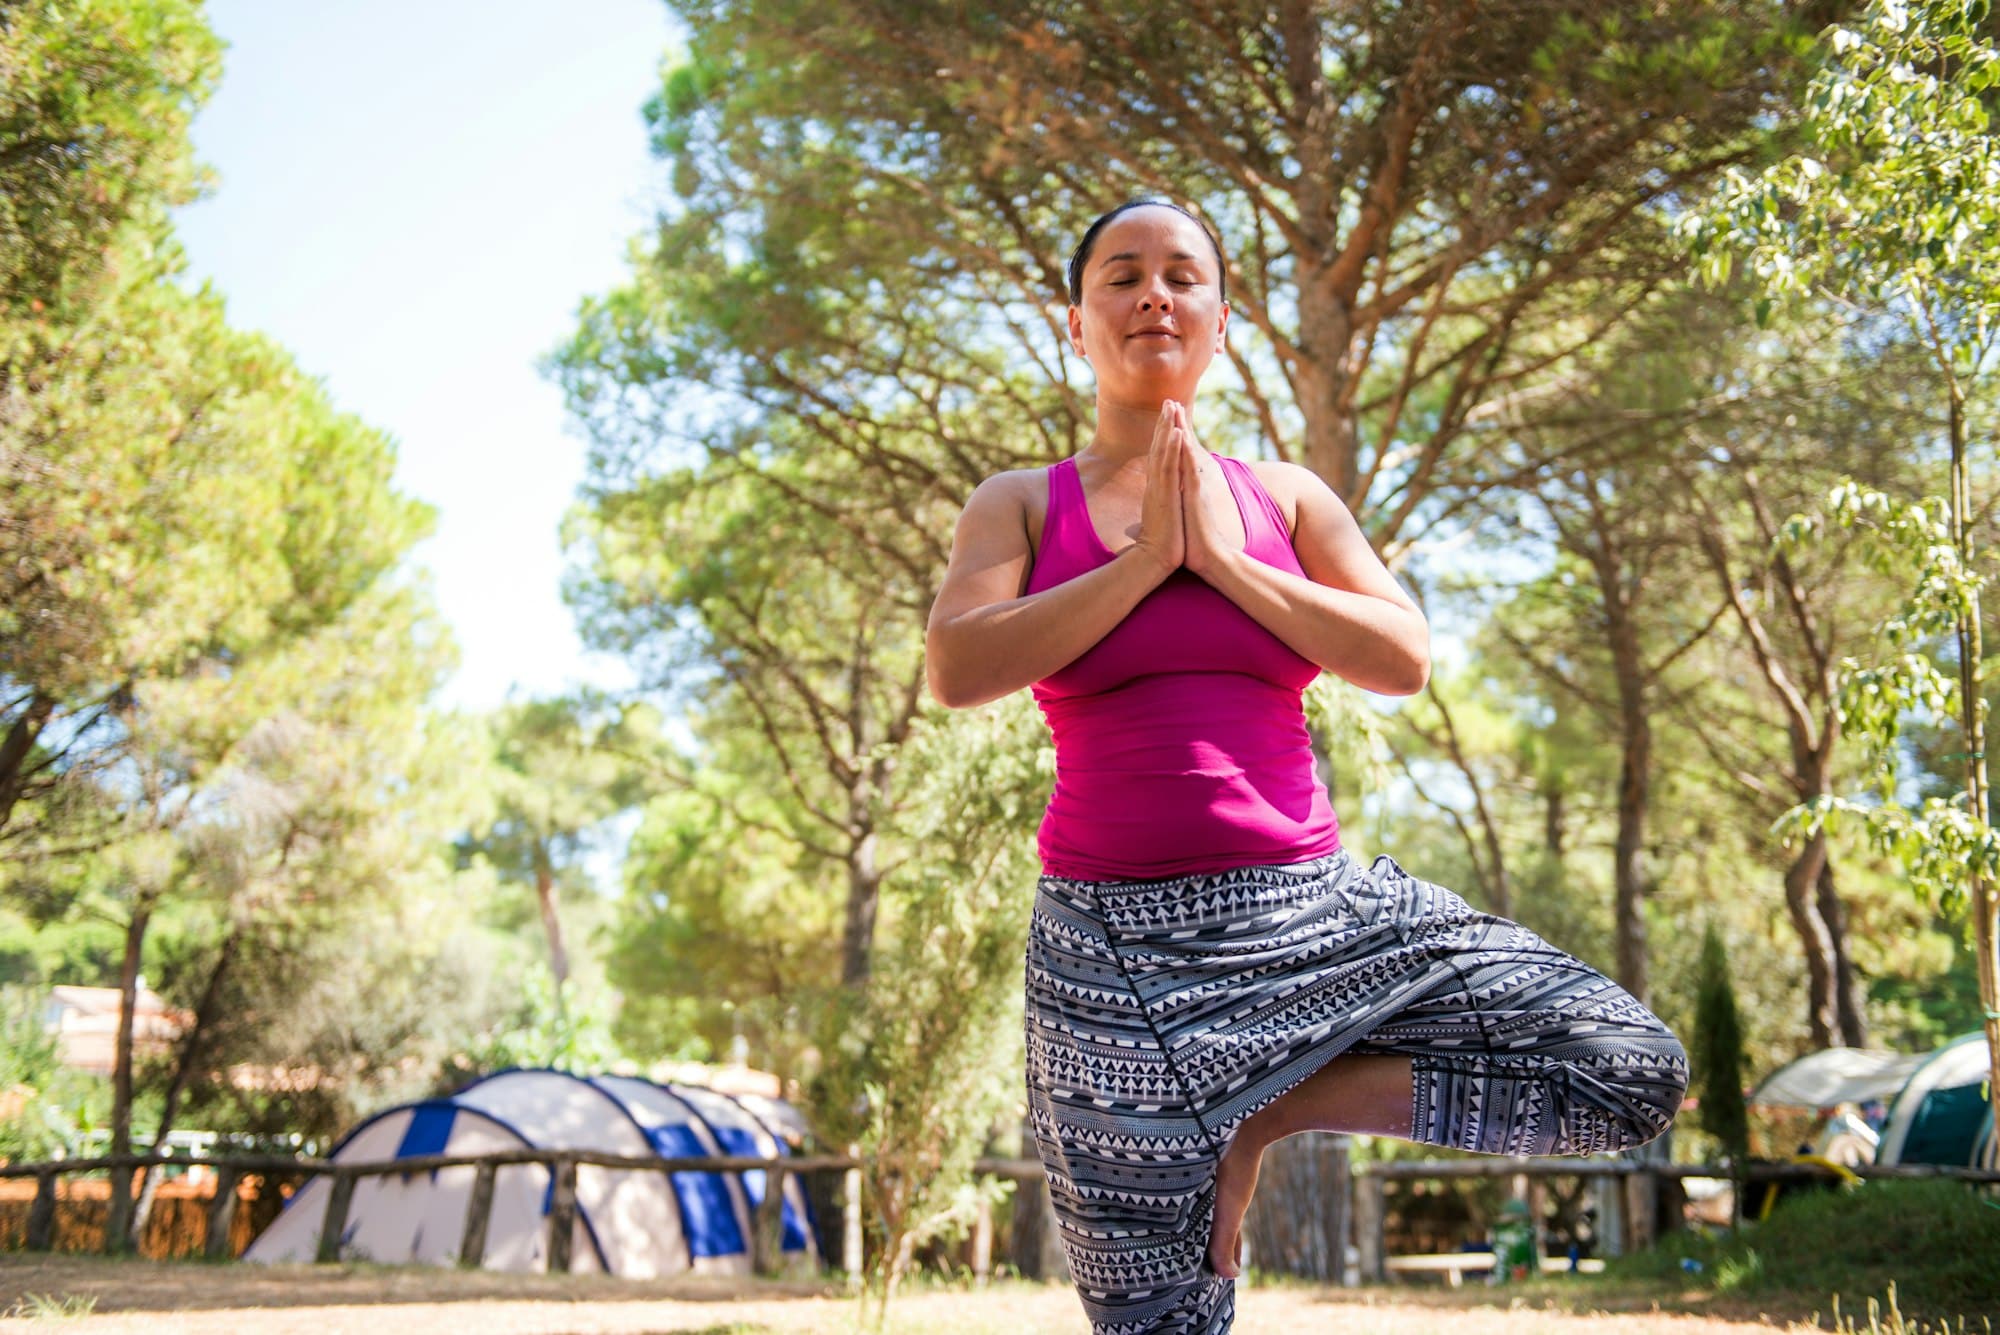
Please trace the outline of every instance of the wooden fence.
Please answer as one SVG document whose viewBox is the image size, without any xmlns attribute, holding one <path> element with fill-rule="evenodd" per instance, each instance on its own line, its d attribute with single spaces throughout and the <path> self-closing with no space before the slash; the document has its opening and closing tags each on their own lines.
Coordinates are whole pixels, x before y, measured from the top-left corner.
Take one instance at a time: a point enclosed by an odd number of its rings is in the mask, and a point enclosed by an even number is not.
<svg viewBox="0 0 2000 1335">
<path fill-rule="evenodd" d="M 364 1178 L 471 1166 L 475 1171 L 458 1254 L 458 1265 L 475 1269 L 483 1263 L 498 1169 L 516 1165 L 543 1165 L 551 1174 L 552 1185 L 546 1225 L 548 1269 L 556 1274 L 568 1271 L 577 1213 L 576 1170 L 585 1165 L 609 1170 L 658 1173 L 763 1171 L 767 1174 L 765 1192 L 754 1210 L 748 1243 L 754 1272 L 776 1274 L 781 1262 L 783 1190 L 789 1175 L 839 1171 L 845 1178 L 840 1265 L 851 1276 L 859 1277 L 862 1254 L 859 1161 L 849 1156 L 820 1155 L 767 1158 L 752 1156 L 629 1157 L 589 1151 L 525 1149 L 470 1155 L 427 1155 L 378 1162 L 340 1163 L 312 1157 L 250 1156 L 199 1158 L 154 1154 L 136 1154 L 0 1166 L 0 1180 L 32 1177 L 38 1182 L 23 1241 L 28 1251 L 49 1251 L 53 1246 L 59 1179 L 98 1173 L 115 1176 L 160 1167 L 213 1170 L 217 1180 L 207 1219 L 205 1254 L 214 1259 L 228 1257 L 240 1182 L 248 1175 L 332 1178 L 319 1235 L 317 1262 L 337 1262 L 356 1185 Z M 984 1159 L 976 1171 L 993 1176 L 1041 1181 L 1042 1167 L 1035 1160 Z M 991 1271 L 993 1217 L 983 1209 L 973 1231 L 974 1270 L 982 1280 Z M 102 1245 L 106 1252 L 124 1249 L 112 1210 L 107 1217 Z"/>
<path fill-rule="evenodd" d="M 768 1176 L 748 1240 L 755 1273 L 776 1274 L 781 1258 L 782 1203 L 788 1176 L 838 1171 L 844 1177 L 841 1269 L 858 1278 L 862 1262 L 859 1161 L 851 1156 L 628 1157 L 587 1151 L 523 1149 L 474 1155 L 428 1155 L 367 1164 L 277 1156 L 190 1158 L 167 1155 L 130 1155 L 0 1166 L 0 1180 L 32 1177 L 38 1182 L 24 1237 L 28 1251 L 51 1249 L 60 1178 L 101 1172 L 114 1175 L 159 1167 L 212 1169 L 217 1181 L 207 1220 L 206 1253 L 213 1258 L 227 1257 L 239 1185 L 247 1175 L 333 1178 L 319 1232 L 318 1262 L 338 1262 L 355 1187 L 363 1178 L 462 1167 L 475 1168 L 458 1255 L 459 1266 L 476 1269 L 484 1260 L 496 1175 L 502 1166 L 541 1165 L 551 1173 L 552 1187 L 546 1226 L 549 1271 L 568 1271 L 577 1212 L 576 1179 L 579 1166 L 653 1173 L 764 1171 Z M 1554 1178 L 1609 1179 L 1625 1183 L 1627 1206 L 1618 1248 L 1636 1249 L 1654 1240 L 1645 1224 L 1662 1183 L 1700 1177 L 1753 1182 L 1828 1180 L 1826 1170 L 1808 1163 L 1767 1162 L 1685 1165 L 1626 1159 L 1496 1157 L 1353 1162 L 1344 1135 L 1301 1139 L 1320 1141 L 1311 1201 L 1282 1212 L 1310 1239 L 1298 1256 L 1272 1256 L 1285 1270 L 1344 1284 L 1386 1281 L 1391 1268 L 1385 1243 L 1390 1183 L 1507 1177 L 1523 1184 Z M 2000 1172 L 1926 1165 L 1865 1165 L 1849 1170 L 1862 1179 L 1949 1179 L 1974 1184 L 2000 1184 Z M 1034 1159 L 982 1159 L 976 1171 L 1040 1187 L 1043 1167 Z M 971 1239 L 971 1270 L 981 1280 L 992 1271 L 993 1215 L 982 1208 Z M 1038 1212 L 1047 1208 L 1045 1192 L 1024 1189 L 1016 1204 Z M 108 1220 L 103 1241 L 107 1252 L 122 1246 Z M 1255 1213 L 1249 1221 L 1253 1238 L 1261 1231 Z M 1350 1241 L 1359 1263 L 1346 1265 Z"/>
</svg>

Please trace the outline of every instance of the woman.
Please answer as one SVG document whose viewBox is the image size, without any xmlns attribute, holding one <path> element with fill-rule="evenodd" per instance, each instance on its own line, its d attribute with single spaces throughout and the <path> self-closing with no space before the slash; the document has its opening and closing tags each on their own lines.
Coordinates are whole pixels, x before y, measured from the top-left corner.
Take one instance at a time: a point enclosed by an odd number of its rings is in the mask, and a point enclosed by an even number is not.
<svg viewBox="0 0 2000 1335">
<path fill-rule="evenodd" d="M 1135 201 L 1097 220 L 1069 264 L 1069 340 L 1096 371 L 1096 429 L 1086 449 L 1050 468 L 1002 473 L 980 484 L 965 507 L 926 638 L 931 691 L 947 707 L 974 706 L 1031 685 L 1055 737 L 1058 777 L 1038 841 L 1043 863 L 1027 953 L 1028 1105 L 1073 1277 L 1098 1335 L 1229 1330 L 1240 1226 L 1267 1145 L 1308 1129 L 1381 1134 L 1490 1153 L 1581 1153 L 1640 1144 L 1667 1128 L 1686 1084 L 1686 1058 L 1674 1036 L 1622 989 L 1515 924 L 1484 914 L 1381 857 L 1364 869 L 1347 855 L 1310 750 L 1300 693 L 1323 670 L 1381 694 L 1413 694 L 1428 679 L 1428 627 L 1328 486 L 1303 467 L 1209 455 L 1192 429 L 1195 390 L 1224 339 L 1229 315 L 1219 243 L 1191 213 L 1158 201 Z"/>
</svg>

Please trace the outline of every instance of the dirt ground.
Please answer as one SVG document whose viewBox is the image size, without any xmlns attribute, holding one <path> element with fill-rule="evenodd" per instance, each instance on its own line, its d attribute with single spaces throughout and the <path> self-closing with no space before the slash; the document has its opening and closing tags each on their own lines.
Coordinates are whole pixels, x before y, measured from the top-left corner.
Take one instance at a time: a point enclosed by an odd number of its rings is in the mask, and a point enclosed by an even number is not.
<svg viewBox="0 0 2000 1335">
<path fill-rule="evenodd" d="M 732 1279 L 619 1280 L 592 1276 L 556 1277 L 354 1266 L 324 1267 L 110 1261 L 96 1256 L 0 1256 L 0 1331 L 59 1328 L 99 1333 L 253 1332 L 257 1335 L 383 1331 L 524 1335 L 528 1332 L 680 1332 L 686 1335 L 764 1335 L 768 1332 L 844 1335 L 861 1330 L 856 1304 L 834 1285 Z M 1324 1331 L 1355 1335 L 1721 1335 L 1725 1332 L 1810 1329 L 1750 1314 L 1712 1315 L 1642 1312 L 1572 1314 L 1516 1304 L 1485 1290 L 1397 1289 L 1351 1292 L 1303 1287 L 1246 1289 L 1240 1296 L 1237 1329 L 1245 1335 Z M 889 1329 L 897 1335 L 926 1333 L 1087 1335 L 1087 1326 L 1071 1289 L 1002 1282 L 980 1290 L 925 1288 L 898 1297 Z"/>
</svg>

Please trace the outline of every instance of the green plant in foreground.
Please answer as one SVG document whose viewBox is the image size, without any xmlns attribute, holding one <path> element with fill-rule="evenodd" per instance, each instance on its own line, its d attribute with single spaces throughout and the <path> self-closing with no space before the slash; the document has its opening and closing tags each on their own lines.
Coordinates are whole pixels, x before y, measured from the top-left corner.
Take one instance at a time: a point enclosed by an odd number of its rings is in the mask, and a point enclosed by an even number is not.
<svg viewBox="0 0 2000 1335">
<path fill-rule="evenodd" d="M 1991 1335 L 1993 1328 L 1991 1318 L 1981 1317 L 1979 1326 L 1970 1326 L 1962 1315 L 1954 1321 L 1929 1322 L 1905 1317 L 1899 1309 L 1896 1286 L 1893 1282 L 1887 1287 L 1886 1310 L 1876 1298 L 1870 1296 L 1866 1301 L 1867 1326 L 1858 1325 L 1853 1318 L 1842 1316 L 1838 1294 L 1832 1303 L 1835 1335 L 1962 1335 L 1966 1332 L 1979 1331 Z"/>
<path fill-rule="evenodd" d="M 93 1295 L 62 1295 L 27 1293 L 0 1314 L 5 1319 L 61 1320 L 85 1317 L 93 1313 L 98 1299 Z"/>
</svg>

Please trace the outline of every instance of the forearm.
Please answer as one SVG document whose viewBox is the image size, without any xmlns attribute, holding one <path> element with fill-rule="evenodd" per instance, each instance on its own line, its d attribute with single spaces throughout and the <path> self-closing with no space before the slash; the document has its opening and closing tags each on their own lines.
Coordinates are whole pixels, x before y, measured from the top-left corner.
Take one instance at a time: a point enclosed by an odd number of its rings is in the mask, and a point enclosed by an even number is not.
<svg viewBox="0 0 2000 1335">
<path fill-rule="evenodd" d="M 1199 571 L 1203 579 L 1300 655 L 1363 689 L 1387 695 L 1407 695 L 1423 689 L 1429 673 L 1429 637 L 1427 624 L 1419 612 L 1388 599 L 1330 587 L 1277 568 L 1237 550 L 1219 554 Z"/>
<path fill-rule="evenodd" d="M 1104 565 L 1038 593 L 980 607 L 931 624 L 926 635 L 926 671 L 933 696 L 947 707 L 964 708 L 998 699 L 1047 676 L 1074 661 L 1125 618 L 1142 599 L 1166 579 L 1167 569 L 1139 547 L 1129 547 Z"/>
</svg>

